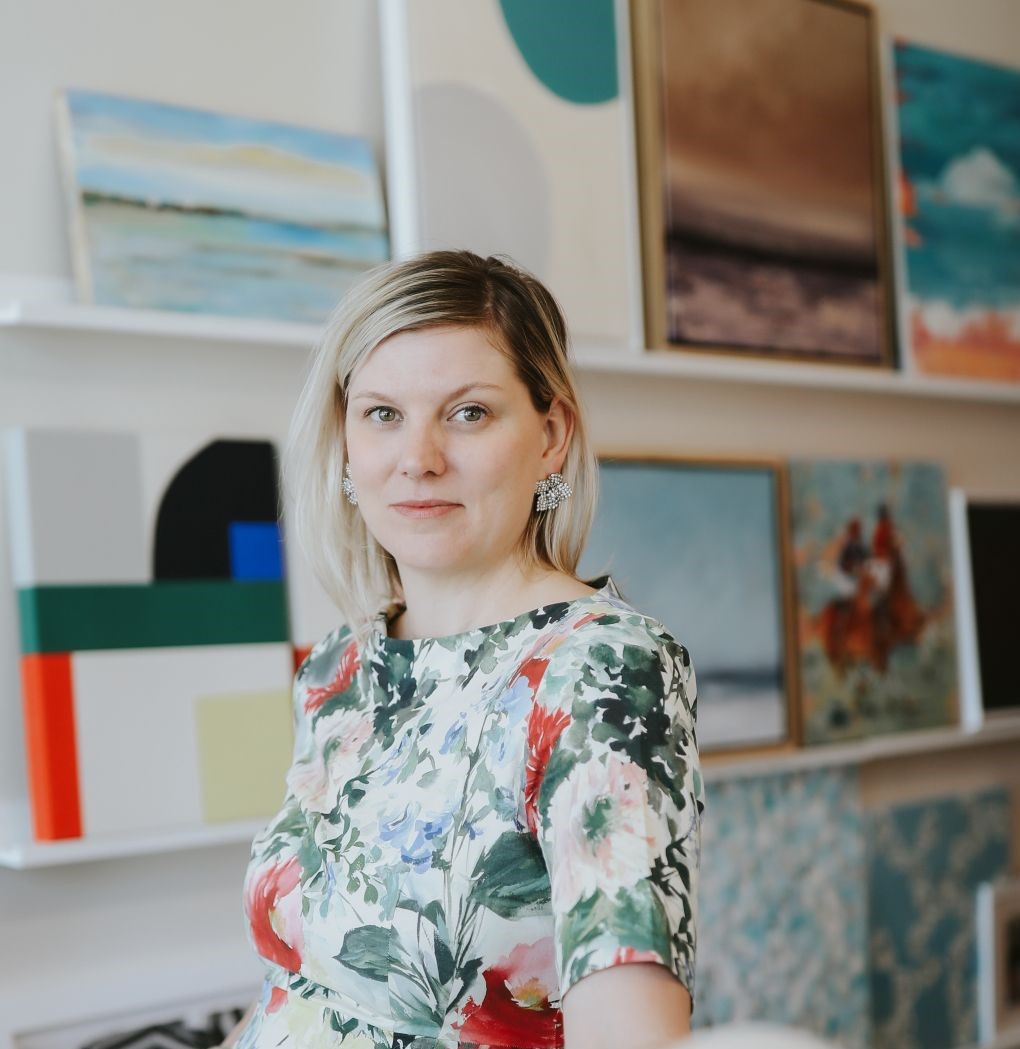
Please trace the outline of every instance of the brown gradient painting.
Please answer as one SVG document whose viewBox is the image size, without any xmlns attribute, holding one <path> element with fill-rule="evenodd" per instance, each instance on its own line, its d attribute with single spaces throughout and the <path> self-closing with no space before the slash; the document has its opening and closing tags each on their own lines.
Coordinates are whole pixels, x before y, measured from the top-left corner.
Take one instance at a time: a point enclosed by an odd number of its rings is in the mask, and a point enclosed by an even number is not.
<svg viewBox="0 0 1020 1049">
<path fill-rule="evenodd" d="M 651 343 L 818 360 L 891 365 L 886 267 L 885 213 L 876 46 L 871 9 L 842 0 L 652 0 L 634 5 L 648 329 Z"/>
</svg>

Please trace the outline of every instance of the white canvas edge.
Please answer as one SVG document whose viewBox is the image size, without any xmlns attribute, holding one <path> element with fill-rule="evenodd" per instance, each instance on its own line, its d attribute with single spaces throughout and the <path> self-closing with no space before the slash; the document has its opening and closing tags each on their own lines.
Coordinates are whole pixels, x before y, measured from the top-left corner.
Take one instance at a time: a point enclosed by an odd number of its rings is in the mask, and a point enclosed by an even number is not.
<svg viewBox="0 0 1020 1049">
<path fill-rule="evenodd" d="M 965 489 L 954 487 L 949 489 L 948 502 L 951 559 L 954 582 L 954 609 L 957 640 L 957 661 L 961 727 L 966 731 L 975 731 L 981 728 L 984 718 L 970 553 L 970 542 L 967 515 L 968 497 Z"/>
<path fill-rule="evenodd" d="M 419 171 L 413 109 L 407 0 L 380 0 L 378 8 L 380 33 L 387 193 L 389 205 L 389 226 L 392 259 L 400 259 L 421 250 L 421 226 L 419 212 Z"/>
<path fill-rule="evenodd" d="M 995 1041 L 995 976 L 994 883 L 984 882 L 978 886 L 976 899 L 977 985 L 978 1045 L 985 1046 Z"/>
<path fill-rule="evenodd" d="M 879 94 L 880 119 L 884 128 L 886 164 L 887 227 L 889 232 L 889 263 L 890 283 L 889 287 L 895 319 L 895 332 L 898 354 L 898 370 L 912 377 L 920 374 L 915 363 L 910 335 L 907 284 L 907 267 L 902 218 L 899 205 L 899 189 L 901 170 L 899 143 L 899 127 L 895 85 L 894 37 L 880 32 L 878 50 Z"/>
<path fill-rule="evenodd" d="M 27 436 L 25 428 L 11 427 L 3 430 L 3 463 L 6 475 L 6 495 L 10 566 L 12 583 L 15 589 L 30 585 L 33 581 L 33 564 L 35 559 L 33 550 L 28 475 L 26 463 L 27 455 Z"/>
<path fill-rule="evenodd" d="M 94 303 L 94 289 L 92 277 L 90 252 L 84 215 L 84 207 L 77 178 L 72 122 L 66 89 L 59 89 L 54 96 L 55 127 L 61 182 L 65 204 L 65 220 L 67 224 L 70 261 L 78 300 L 90 304 Z"/>
</svg>

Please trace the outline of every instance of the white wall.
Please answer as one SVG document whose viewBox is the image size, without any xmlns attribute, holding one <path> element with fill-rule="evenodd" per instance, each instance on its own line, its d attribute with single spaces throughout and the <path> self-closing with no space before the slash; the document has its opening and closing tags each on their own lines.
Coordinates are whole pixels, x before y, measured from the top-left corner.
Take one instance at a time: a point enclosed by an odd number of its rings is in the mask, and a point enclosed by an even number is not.
<svg viewBox="0 0 1020 1049">
<path fill-rule="evenodd" d="M 51 93 L 64 85 L 102 89 L 365 134 L 381 151 L 383 134 L 377 23 L 373 0 L 238 0 L 157 2 L 136 0 L 6 0 L 0 37 L 0 136 L 4 157 L 0 215 L 0 287 L 71 277 L 51 120 Z M 240 845 L 26 872 L 0 869 L 0 1037 L 40 1016 L 51 1021 L 79 1014 L 81 1000 L 103 1009 L 112 992 L 125 1009 L 208 986 L 256 983 L 259 970 L 244 941 L 239 893 L 248 846 Z M 600 448 L 777 454 L 900 455 L 943 459 L 951 481 L 982 492 L 1020 496 L 1020 407 L 729 384 L 716 381 L 585 375 L 582 383 Z M 283 432 L 301 379 L 304 354 L 275 349 L 223 347 L 213 353 L 188 344 L 112 345 L 97 336 L 58 346 L 44 338 L 0 332 L 0 427 L 25 422 L 124 427 L 186 420 L 241 432 Z M 1020 3 L 1014 0 L 886 0 L 878 6 L 890 32 L 1020 66 Z M 0 804 L 25 795 L 14 616 L 6 564 L 0 558 Z M 900 780 L 886 773 L 872 777 L 869 798 L 874 803 L 897 792 Z M 983 775 L 1005 774 L 1019 755 L 1016 748 L 999 748 Z M 952 783 L 952 770 L 942 770 L 940 784 Z"/>
</svg>

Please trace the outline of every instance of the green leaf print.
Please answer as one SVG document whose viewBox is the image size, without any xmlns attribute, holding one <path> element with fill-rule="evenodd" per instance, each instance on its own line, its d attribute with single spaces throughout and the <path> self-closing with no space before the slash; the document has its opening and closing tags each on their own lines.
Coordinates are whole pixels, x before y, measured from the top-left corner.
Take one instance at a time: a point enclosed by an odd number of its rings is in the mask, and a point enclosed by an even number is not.
<svg viewBox="0 0 1020 1049">
<path fill-rule="evenodd" d="M 510 920 L 541 912 L 548 905 L 550 898 L 548 875 L 539 847 L 530 835 L 509 831 L 502 834 L 490 848 L 479 859 L 472 874 L 474 883 L 471 894 L 473 901 Z"/>
<path fill-rule="evenodd" d="M 352 970 L 369 979 L 384 982 L 388 980 L 391 962 L 390 955 L 390 930 L 379 926 L 367 925 L 351 930 L 345 935 L 341 951 L 335 958 Z"/>
</svg>

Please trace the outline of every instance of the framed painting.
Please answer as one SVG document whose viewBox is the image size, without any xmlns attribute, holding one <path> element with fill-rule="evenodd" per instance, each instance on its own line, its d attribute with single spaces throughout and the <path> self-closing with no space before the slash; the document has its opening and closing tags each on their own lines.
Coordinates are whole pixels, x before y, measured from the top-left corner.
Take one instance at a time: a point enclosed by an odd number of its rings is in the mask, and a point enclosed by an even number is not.
<svg viewBox="0 0 1020 1049">
<path fill-rule="evenodd" d="M 781 463 L 769 460 L 694 459 L 607 453 L 600 455 L 600 497 L 596 518 L 579 568 L 588 579 L 609 572 L 625 600 L 659 620 L 689 650 L 698 680 L 698 746 L 705 755 L 759 751 L 795 746 L 798 736 L 791 600 L 785 532 L 786 488 Z"/>
<path fill-rule="evenodd" d="M 978 890 L 977 908 L 979 1045 L 989 1045 L 1020 1034 L 1020 879 L 1001 877 L 997 880 L 983 883 Z"/>
<path fill-rule="evenodd" d="M 953 724 L 957 717 L 957 659 L 946 485 L 941 465 L 933 463 L 880 461 L 795 460 L 789 464 L 792 548 L 795 565 L 800 694 L 805 743 L 814 744 Z"/>
<path fill-rule="evenodd" d="M 35 840 L 89 837 L 259 819 L 277 810 L 292 749 L 291 689 L 296 660 L 280 525 L 277 457 L 273 441 L 167 429 L 141 433 L 49 428 L 13 428 L 5 432 L 4 473 L 12 573 L 20 624 L 20 664 L 30 807 Z"/>
<path fill-rule="evenodd" d="M 900 40 L 894 43 L 896 146 L 902 342 L 908 367 L 919 374 L 1020 383 L 1020 71 Z"/>
<path fill-rule="evenodd" d="M 100 305 L 216 314 L 318 324 L 326 320 L 343 293 L 366 269 L 390 257 L 381 178 L 369 142 L 360 137 L 97 92 L 69 89 L 57 96 L 57 130 L 71 233 L 73 271 L 80 300 Z"/>
<path fill-rule="evenodd" d="M 1014 599 L 1020 588 L 1020 502 L 969 498 L 965 490 L 954 488 L 949 492 L 959 651 L 961 699 L 961 721 L 964 727 L 972 730 L 1004 717 L 1020 715 L 1020 693 L 1017 688 L 1014 662 L 1016 641 Z"/>
<path fill-rule="evenodd" d="M 650 347 L 892 368 L 895 364 L 880 84 L 874 14 L 868 5 L 847 0 L 649 0 L 632 5 L 646 329 Z"/>
<path fill-rule="evenodd" d="M 577 346 L 623 353 L 643 347 L 628 41 L 626 0 L 427 0 L 385 0 L 380 4 L 391 226 L 396 256 L 437 248 L 468 248 L 483 256 L 504 253 L 540 278 L 560 303 Z"/>
</svg>

